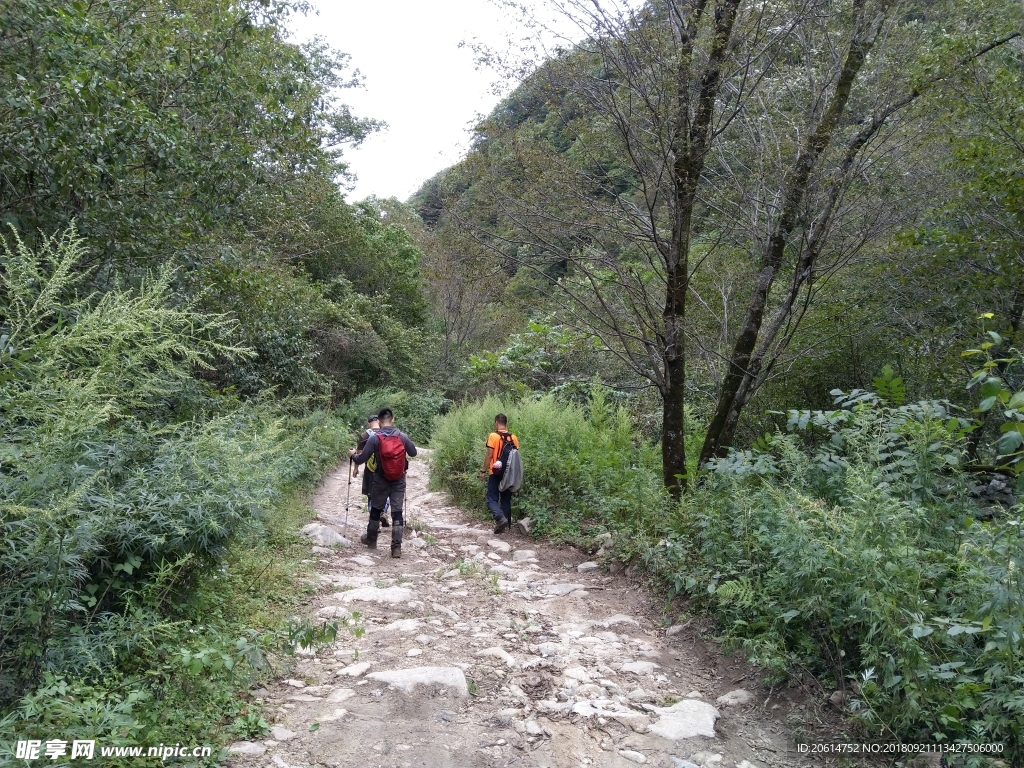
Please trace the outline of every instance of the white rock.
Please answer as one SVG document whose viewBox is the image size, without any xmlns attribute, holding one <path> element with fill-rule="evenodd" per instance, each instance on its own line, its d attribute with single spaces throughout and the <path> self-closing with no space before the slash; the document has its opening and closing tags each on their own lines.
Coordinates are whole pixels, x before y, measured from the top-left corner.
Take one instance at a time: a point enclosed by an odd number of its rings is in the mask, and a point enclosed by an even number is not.
<svg viewBox="0 0 1024 768">
<path fill-rule="evenodd" d="M 622 757 L 634 763 L 643 764 L 647 762 L 647 758 L 641 753 L 630 750 L 619 750 L 618 754 Z"/>
<path fill-rule="evenodd" d="M 390 604 L 405 603 L 412 599 L 413 594 L 411 589 L 396 586 L 380 589 L 373 587 L 362 587 L 340 594 L 341 600 L 346 603 L 357 601 L 385 603 Z"/>
<path fill-rule="evenodd" d="M 282 681 L 282 684 L 295 688 L 306 688 L 306 683 L 302 681 L 295 679 L 286 679 Z"/>
<path fill-rule="evenodd" d="M 504 541 L 492 539 L 487 541 L 488 546 L 500 552 L 506 553 L 511 552 L 511 545 Z"/>
<path fill-rule="evenodd" d="M 673 636 L 680 633 L 685 627 L 685 625 L 674 625 L 670 627 L 666 630 L 666 636 Z"/>
<path fill-rule="evenodd" d="M 522 550 L 516 550 L 512 555 L 512 560 L 518 562 L 534 560 L 536 559 L 537 555 L 536 551 L 527 549 Z"/>
<path fill-rule="evenodd" d="M 424 539 L 420 538 L 411 538 L 413 539 L 408 539 L 402 544 L 405 546 L 412 549 L 419 549 L 427 547 L 427 543 Z"/>
<path fill-rule="evenodd" d="M 532 736 L 543 736 L 545 733 L 544 729 L 535 719 L 529 719 L 525 721 L 524 726 L 526 734 Z"/>
<path fill-rule="evenodd" d="M 639 623 L 632 617 L 622 614 L 617 614 L 599 622 L 595 622 L 595 624 L 601 624 L 602 626 L 609 627 L 619 624 L 626 623 L 639 626 Z"/>
<path fill-rule="evenodd" d="M 281 726 L 275 726 L 270 730 L 270 734 L 273 739 L 277 741 L 287 741 L 297 737 L 296 733 Z"/>
<path fill-rule="evenodd" d="M 350 616 L 350 612 L 346 609 L 339 606 L 326 606 L 316 611 L 319 618 L 347 618 Z"/>
<path fill-rule="evenodd" d="M 333 529 L 321 523 L 309 523 L 301 529 L 301 533 L 309 539 L 315 544 L 322 547 L 351 547 L 353 543 L 342 536 Z"/>
<path fill-rule="evenodd" d="M 658 720 L 650 729 L 651 733 L 673 741 L 701 736 L 711 738 L 715 736 L 714 726 L 720 714 L 716 708 L 705 702 L 690 700 L 684 700 L 666 708 L 651 707 L 650 711 L 658 716 Z"/>
<path fill-rule="evenodd" d="M 461 572 L 456 568 L 450 570 L 446 572 L 440 577 L 442 580 L 452 578 L 460 575 Z"/>
<path fill-rule="evenodd" d="M 670 756 L 673 768 L 702 768 L 698 765 L 688 760 L 685 760 L 674 756 Z"/>
<path fill-rule="evenodd" d="M 590 571 L 599 570 L 599 565 L 595 562 L 589 561 L 579 564 L 577 567 L 577 571 L 580 573 L 585 573 Z"/>
<path fill-rule="evenodd" d="M 698 751 L 690 756 L 690 760 L 705 768 L 716 768 L 722 762 L 723 756 L 719 753 L 713 753 L 705 751 Z"/>
<path fill-rule="evenodd" d="M 261 743 L 242 741 L 231 744 L 227 749 L 230 754 L 246 756 L 261 756 L 266 753 L 267 747 Z"/>
<path fill-rule="evenodd" d="M 566 595 L 574 591 L 584 589 L 584 585 L 578 584 L 564 584 L 547 585 L 544 587 L 546 594 L 558 596 Z"/>
<path fill-rule="evenodd" d="M 657 663 L 642 661 L 635 661 L 622 664 L 620 668 L 622 672 L 632 673 L 640 676 L 653 674 L 655 670 L 660 667 Z"/>
<path fill-rule="evenodd" d="M 475 656 L 485 656 L 494 657 L 502 660 L 507 665 L 514 668 L 518 666 L 514 658 L 506 651 L 499 647 L 490 647 L 477 652 Z"/>
<path fill-rule="evenodd" d="M 760 768 L 755 764 L 751 763 L 751 761 L 743 760 L 736 764 L 735 768 Z"/>
<path fill-rule="evenodd" d="M 292 768 L 291 766 L 278 756 L 274 755 L 271 759 L 275 768 Z"/>
<path fill-rule="evenodd" d="M 332 575 L 327 579 L 336 586 L 351 588 L 366 586 L 373 583 L 373 577 L 362 577 L 343 575 Z"/>
<path fill-rule="evenodd" d="M 413 657 L 421 655 L 424 651 L 420 648 L 412 648 L 407 651 L 406 656 L 409 657 Z"/>
<path fill-rule="evenodd" d="M 417 685 L 438 685 L 450 689 L 462 698 L 469 695 L 468 687 L 465 676 L 462 670 L 456 667 L 419 667 L 399 670 L 371 673 L 366 677 L 388 684 L 397 689 L 411 694 Z"/>
<path fill-rule="evenodd" d="M 702 699 L 703 697 L 699 691 L 694 690 L 686 694 L 685 698 L 692 699 Z"/>
<path fill-rule="evenodd" d="M 418 629 L 422 626 L 422 622 L 414 618 L 412 619 L 403 619 L 392 622 L 383 627 L 383 631 L 394 631 L 406 633 L 414 631 Z"/>
<path fill-rule="evenodd" d="M 438 603 L 432 603 L 431 606 L 437 612 L 445 615 L 454 620 L 459 620 L 460 618 L 459 614 L 449 608 Z"/>
<path fill-rule="evenodd" d="M 717 698 L 716 703 L 723 706 L 739 706 L 747 704 L 753 701 L 754 697 L 750 692 L 744 689 L 735 689 Z"/>
<path fill-rule="evenodd" d="M 368 671 L 371 665 L 369 662 L 360 662 L 348 666 L 338 671 L 337 675 L 339 676 L 360 677 Z"/>
<path fill-rule="evenodd" d="M 436 638 L 432 636 L 425 634 L 418 634 L 414 639 L 414 641 L 421 645 L 429 645 L 435 642 Z"/>
<path fill-rule="evenodd" d="M 562 674 L 566 677 L 583 683 L 587 683 L 591 681 L 591 676 L 585 668 L 581 666 L 574 666 L 563 670 Z"/>
<path fill-rule="evenodd" d="M 327 701 L 333 703 L 339 703 L 348 699 L 355 695 L 354 690 L 349 688 L 339 688 L 332 691 L 327 698 Z"/>
<path fill-rule="evenodd" d="M 375 565 L 375 561 L 368 556 L 361 555 L 350 558 L 349 557 L 349 561 L 361 566 L 365 567 L 369 567 Z"/>
<path fill-rule="evenodd" d="M 309 694 L 295 694 L 297 695 L 288 696 L 287 701 L 304 702 L 311 702 L 322 701 L 321 697 Z"/>
</svg>

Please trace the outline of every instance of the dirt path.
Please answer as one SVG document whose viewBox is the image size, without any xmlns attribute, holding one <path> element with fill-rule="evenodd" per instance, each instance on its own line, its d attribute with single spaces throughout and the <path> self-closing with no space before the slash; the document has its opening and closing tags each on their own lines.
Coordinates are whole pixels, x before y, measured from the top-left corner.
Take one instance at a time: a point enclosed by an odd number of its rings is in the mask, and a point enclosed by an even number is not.
<svg viewBox="0 0 1024 768">
<path fill-rule="evenodd" d="M 366 631 L 361 640 L 342 633 L 334 647 L 297 658 L 289 678 L 262 692 L 265 720 L 275 726 L 268 741 L 233 744 L 233 765 L 274 768 L 351 767 L 592 766 L 628 768 L 640 764 L 670 768 L 743 768 L 808 765 L 787 743 L 786 729 L 766 715 L 764 695 L 742 690 L 720 673 L 714 656 L 681 632 L 670 635 L 654 621 L 650 600 L 624 577 L 608 575 L 571 549 L 561 549 L 515 535 L 494 536 L 490 527 L 449 505 L 445 494 L 427 492 L 427 457 L 411 461 L 403 558 L 390 558 L 387 531 L 382 529 L 379 549 L 371 552 L 357 543 L 367 516 L 354 511 L 344 531 L 346 465 L 329 475 L 313 500 L 321 523 L 357 542 L 352 548 L 315 548 L 322 588 L 308 606 L 309 617 L 332 618 L 358 610 Z"/>
</svg>

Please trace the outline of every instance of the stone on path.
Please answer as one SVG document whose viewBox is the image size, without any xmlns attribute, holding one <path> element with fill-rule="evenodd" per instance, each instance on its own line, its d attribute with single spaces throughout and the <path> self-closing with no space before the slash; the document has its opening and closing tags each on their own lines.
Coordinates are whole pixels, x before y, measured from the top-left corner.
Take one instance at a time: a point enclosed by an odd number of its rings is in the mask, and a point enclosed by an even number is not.
<svg viewBox="0 0 1024 768">
<path fill-rule="evenodd" d="M 409 602 L 413 596 L 412 590 L 404 587 L 389 587 L 381 589 L 374 587 L 361 587 L 347 592 L 340 593 L 339 598 L 346 603 L 356 601 L 372 602 L 393 604 Z"/>
<path fill-rule="evenodd" d="M 674 756 L 670 756 L 673 768 L 702 768 L 698 765 L 688 760 L 685 760 Z"/>
<path fill-rule="evenodd" d="M 516 667 L 518 666 L 514 658 L 506 651 L 499 647 L 491 647 L 477 652 L 475 656 L 488 656 L 500 659 L 507 665 L 511 667 Z"/>
<path fill-rule="evenodd" d="M 596 562 L 591 561 L 587 561 L 578 565 L 576 570 L 580 573 L 584 573 L 600 569 L 599 566 Z"/>
<path fill-rule="evenodd" d="M 338 688 L 331 692 L 331 694 L 327 697 L 327 701 L 331 703 L 339 703 L 348 699 L 355 695 L 355 691 L 350 688 Z"/>
<path fill-rule="evenodd" d="M 326 579 L 336 586 L 347 588 L 354 588 L 366 586 L 373 583 L 373 577 L 366 577 L 343 575 L 331 575 Z"/>
<path fill-rule="evenodd" d="M 231 744 L 228 748 L 228 752 L 233 755 L 250 756 L 256 757 L 265 754 L 267 747 L 261 743 L 242 741 Z"/>
<path fill-rule="evenodd" d="M 270 731 L 271 738 L 277 741 L 287 741 L 296 737 L 296 733 L 281 726 L 274 726 Z"/>
<path fill-rule="evenodd" d="M 750 692 L 744 689 L 735 689 L 717 698 L 716 701 L 719 705 L 732 707 L 733 706 L 739 706 L 747 704 L 753 701 L 754 697 Z"/>
<path fill-rule="evenodd" d="M 715 722 L 721 715 L 716 708 L 706 702 L 691 700 L 684 700 L 666 708 L 651 707 L 650 711 L 658 716 L 658 720 L 650 729 L 651 733 L 673 741 L 701 736 L 711 738 L 715 737 Z"/>
<path fill-rule="evenodd" d="M 329 527 L 321 523 L 309 523 L 301 529 L 301 533 L 309 539 L 315 544 L 322 547 L 334 547 L 338 546 L 347 547 L 353 546 L 351 542 Z"/>
<path fill-rule="evenodd" d="M 406 654 L 407 657 L 413 657 L 421 655 L 424 651 L 420 648 L 412 648 L 407 651 Z"/>
<path fill-rule="evenodd" d="M 653 674 L 655 670 L 660 666 L 656 663 L 644 661 L 635 661 L 622 664 L 620 668 L 622 672 L 632 673 L 640 676 Z"/>
<path fill-rule="evenodd" d="M 349 558 L 349 561 L 361 566 L 368 567 L 375 565 L 375 561 L 368 556 L 364 555 L 360 555 L 355 557 Z"/>
<path fill-rule="evenodd" d="M 527 536 L 530 534 L 531 526 L 531 519 L 525 516 L 515 523 L 515 530 L 522 535 Z"/>
<path fill-rule="evenodd" d="M 300 680 L 294 679 L 286 679 L 282 681 L 282 684 L 287 685 L 291 687 L 298 688 L 306 688 L 306 683 Z"/>
<path fill-rule="evenodd" d="M 383 631 L 396 631 L 405 633 L 414 631 L 422 626 L 422 622 L 417 619 L 402 619 L 392 622 L 384 627 L 383 626 Z"/>
<path fill-rule="evenodd" d="M 511 552 L 511 545 L 504 541 L 496 539 L 492 539 L 487 541 L 488 546 L 501 552 L 506 553 Z"/>
<path fill-rule="evenodd" d="M 422 685 L 426 686 L 436 685 L 450 689 L 462 698 L 469 695 L 468 687 L 465 676 L 462 670 L 456 667 L 419 667 L 399 670 L 370 673 L 367 678 L 388 684 L 397 689 L 407 693 L 413 693 L 416 686 Z"/>
<path fill-rule="evenodd" d="M 618 754 L 622 757 L 634 763 L 643 764 L 647 762 L 647 758 L 641 753 L 631 750 L 619 750 Z"/>
<path fill-rule="evenodd" d="M 574 591 L 586 589 L 583 584 L 566 584 L 560 584 L 548 585 L 544 587 L 546 593 L 550 595 L 559 596 L 566 595 Z"/>
<path fill-rule="evenodd" d="M 512 555 L 512 560 L 515 562 L 519 562 L 531 560 L 535 560 L 537 558 L 537 554 L 535 550 L 523 549 L 525 550 L 516 550 Z"/>
<path fill-rule="evenodd" d="M 337 675 L 340 676 L 359 677 L 366 673 L 372 665 L 368 662 L 360 662 L 348 666 L 338 671 Z"/>
</svg>

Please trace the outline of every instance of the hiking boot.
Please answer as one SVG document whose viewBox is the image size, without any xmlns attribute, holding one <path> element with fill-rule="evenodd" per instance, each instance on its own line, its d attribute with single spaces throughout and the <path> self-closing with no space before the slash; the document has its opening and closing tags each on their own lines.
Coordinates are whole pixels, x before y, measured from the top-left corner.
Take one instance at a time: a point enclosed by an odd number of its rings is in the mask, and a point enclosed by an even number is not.
<svg viewBox="0 0 1024 768">
<path fill-rule="evenodd" d="M 360 542 L 372 549 L 376 549 L 378 533 L 380 526 L 380 522 L 371 520 L 368 525 L 366 534 L 360 535 Z"/>
<path fill-rule="evenodd" d="M 509 528 L 509 522 L 504 516 L 495 521 L 494 533 L 499 534 L 503 532 Z"/>
<path fill-rule="evenodd" d="M 391 550 L 391 558 L 401 558 L 401 547 L 404 529 L 404 525 L 396 525 L 392 527 Z"/>
</svg>

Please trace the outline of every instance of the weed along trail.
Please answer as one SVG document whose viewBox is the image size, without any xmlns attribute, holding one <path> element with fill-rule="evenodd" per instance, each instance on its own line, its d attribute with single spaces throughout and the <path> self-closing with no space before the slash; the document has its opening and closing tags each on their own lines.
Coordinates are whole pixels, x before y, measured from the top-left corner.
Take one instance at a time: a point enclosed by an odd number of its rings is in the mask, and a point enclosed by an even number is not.
<svg viewBox="0 0 1024 768">
<path fill-rule="evenodd" d="M 764 692 L 735 685 L 735 667 L 727 670 L 686 632 L 661 627 L 652 601 L 622 576 L 611 576 L 575 550 L 556 548 L 515 534 L 493 535 L 491 526 L 449 505 L 446 495 L 427 491 L 429 450 L 411 462 L 403 558 L 392 560 L 384 534 L 376 551 L 359 545 L 330 548 L 313 544 L 321 587 L 304 610 L 311 619 L 345 619 L 357 612 L 365 632 L 358 638 L 341 629 L 337 644 L 299 653 L 286 677 L 254 694 L 264 700 L 264 720 L 273 727 L 265 740 L 233 744 L 231 765 L 262 768 L 508 766 L 664 766 L 668 768 L 746 768 L 811 764 L 793 751 L 786 727 L 764 713 L 774 711 Z M 354 496 L 348 530 L 344 528 L 347 462 L 325 480 L 314 501 L 322 527 L 309 532 L 327 542 L 334 533 L 356 542 L 367 521 Z"/>
</svg>

